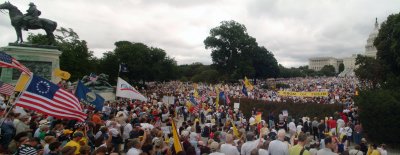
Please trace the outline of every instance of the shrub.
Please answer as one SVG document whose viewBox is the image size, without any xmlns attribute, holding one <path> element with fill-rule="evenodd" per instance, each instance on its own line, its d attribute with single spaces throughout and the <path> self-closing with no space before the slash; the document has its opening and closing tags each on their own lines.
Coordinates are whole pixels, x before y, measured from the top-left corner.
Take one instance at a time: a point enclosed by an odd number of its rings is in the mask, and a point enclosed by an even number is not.
<svg viewBox="0 0 400 155">
<path fill-rule="evenodd" d="M 400 133 L 399 135 L 400 127 L 399 123 L 400 117 L 399 113 L 400 109 L 400 94 L 398 91 L 390 90 L 379 89 L 375 90 L 362 91 L 358 97 L 356 97 L 355 101 L 356 105 L 358 105 L 360 110 L 359 117 L 363 127 L 364 132 L 369 140 L 376 143 L 396 144 L 400 144 Z"/>
<path fill-rule="evenodd" d="M 327 104 L 305 103 L 275 103 L 257 100 L 250 99 L 244 98 L 246 99 L 240 99 L 240 109 L 248 119 L 250 117 L 253 107 L 255 107 L 257 111 L 263 112 L 262 118 L 266 121 L 270 112 L 274 112 L 275 118 L 278 118 L 279 113 L 283 110 L 288 110 L 289 115 L 293 118 L 297 119 L 304 116 L 307 116 L 311 118 L 316 117 L 319 119 L 324 118 L 327 116 L 333 116 L 335 112 L 342 110 L 342 105 L 334 104 Z M 231 99 L 232 104 L 231 105 L 232 107 L 234 102 L 239 102 L 239 99 Z"/>
</svg>

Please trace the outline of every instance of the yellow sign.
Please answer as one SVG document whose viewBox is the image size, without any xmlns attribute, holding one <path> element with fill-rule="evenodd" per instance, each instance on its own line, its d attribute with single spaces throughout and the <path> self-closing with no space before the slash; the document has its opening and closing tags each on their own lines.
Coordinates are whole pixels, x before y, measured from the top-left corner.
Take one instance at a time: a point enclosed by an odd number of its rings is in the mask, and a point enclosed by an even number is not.
<svg viewBox="0 0 400 155">
<path fill-rule="evenodd" d="M 56 68 L 53 73 L 54 73 L 54 75 L 61 78 L 61 79 L 68 80 L 70 78 L 71 74 L 65 71 L 63 71 L 58 68 Z"/>
<path fill-rule="evenodd" d="M 291 96 L 306 97 L 326 97 L 330 94 L 327 92 L 300 92 L 284 91 L 278 91 L 279 95 L 282 96 Z"/>
</svg>

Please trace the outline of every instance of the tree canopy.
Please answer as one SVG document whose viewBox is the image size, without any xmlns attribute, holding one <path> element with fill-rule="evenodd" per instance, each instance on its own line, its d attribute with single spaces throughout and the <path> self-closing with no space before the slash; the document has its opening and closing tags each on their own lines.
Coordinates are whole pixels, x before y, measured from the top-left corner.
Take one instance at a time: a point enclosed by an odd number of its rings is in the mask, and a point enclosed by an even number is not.
<svg viewBox="0 0 400 155">
<path fill-rule="evenodd" d="M 78 34 L 70 28 L 69 29 L 61 27 L 61 28 L 56 30 L 57 34 L 56 35 L 56 44 L 59 48 L 62 53 L 60 57 L 60 69 L 67 71 L 72 74 L 70 80 L 76 80 L 91 72 L 95 72 L 96 70 L 97 59 L 93 56 L 93 52 L 88 50 L 87 43 L 85 40 L 80 40 Z M 30 33 L 28 37 L 28 42 L 35 44 L 43 44 L 47 43 L 47 39 L 45 35 L 39 34 L 35 34 Z"/>
<path fill-rule="evenodd" d="M 210 30 L 210 35 L 204 40 L 205 48 L 207 49 L 211 49 L 211 54 L 213 65 L 219 72 L 226 75 L 230 79 L 239 79 L 245 76 L 259 78 L 276 77 L 279 72 L 278 64 L 273 54 L 264 47 L 260 47 L 254 38 L 249 35 L 245 26 L 235 21 L 223 21 L 220 26 L 214 28 Z"/>
<path fill-rule="evenodd" d="M 120 75 L 123 77 L 127 77 L 129 80 L 138 82 L 141 81 L 143 82 L 148 81 L 166 81 L 178 78 L 177 69 L 177 65 L 176 61 L 172 58 L 168 57 L 163 49 L 148 46 L 142 43 L 137 43 L 126 41 L 119 41 L 115 43 L 115 47 L 114 51 L 105 53 L 103 57 L 100 60 L 100 66 L 105 73 L 110 75 L 110 77 L 117 77 L 119 64 L 124 63 L 128 66 L 129 72 Z"/>
<path fill-rule="evenodd" d="M 382 24 L 377 37 L 374 42 L 374 44 L 377 49 L 377 58 L 362 56 L 357 56 L 356 63 L 359 67 L 355 71 L 358 78 L 366 82 L 363 83 L 372 83 L 373 87 L 363 87 L 355 101 L 356 105 L 358 105 L 361 112 L 359 116 L 366 134 L 370 141 L 377 143 L 383 143 L 398 145 L 400 141 L 399 134 L 380 135 L 375 134 L 384 132 L 391 133 L 399 130 L 400 129 L 397 123 L 400 118 L 397 114 L 400 109 L 400 94 L 398 90 L 400 87 L 400 13 L 394 15 L 390 15 Z"/>
</svg>

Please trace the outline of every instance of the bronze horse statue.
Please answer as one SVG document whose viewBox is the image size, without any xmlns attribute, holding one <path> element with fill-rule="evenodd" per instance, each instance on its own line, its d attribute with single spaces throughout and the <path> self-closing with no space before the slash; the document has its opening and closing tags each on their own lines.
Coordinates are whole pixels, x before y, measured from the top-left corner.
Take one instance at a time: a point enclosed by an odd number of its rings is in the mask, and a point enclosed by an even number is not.
<svg viewBox="0 0 400 155">
<path fill-rule="evenodd" d="M 57 27 L 57 23 L 51 20 L 43 18 L 38 18 L 37 21 L 38 24 L 33 24 L 29 21 L 27 25 L 24 25 L 23 19 L 24 15 L 17 7 L 13 5 L 9 2 L 4 2 L 6 3 L 0 4 L 0 10 L 4 9 L 9 11 L 10 21 L 11 19 L 11 24 L 15 29 L 17 36 L 17 41 L 14 43 L 21 43 L 23 42 L 22 33 L 22 27 L 24 27 L 27 29 L 32 29 L 34 30 L 39 29 L 43 29 L 46 33 L 50 45 L 54 44 L 55 40 L 54 34 L 53 33 Z"/>
</svg>

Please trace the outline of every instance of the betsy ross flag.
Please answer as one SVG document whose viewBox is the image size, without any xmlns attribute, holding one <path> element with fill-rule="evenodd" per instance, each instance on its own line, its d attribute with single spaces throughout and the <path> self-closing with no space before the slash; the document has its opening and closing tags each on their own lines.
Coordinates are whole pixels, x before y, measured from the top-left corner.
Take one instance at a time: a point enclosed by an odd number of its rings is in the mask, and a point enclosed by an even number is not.
<svg viewBox="0 0 400 155">
<path fill-rule="evenodd" d="M 28 68 L 21 64 L 21 63 L 11 56 L 2 51 L 0 51 L 0 67 L 11 68 L 15 68 L 19 70 L 24 73 L 29 74 L 27 75 L 32 75 L 32 73 Z"/>
<path fill-rule="evenodd" d="M 10 96 L 12 95 L 14 91 L 14 87 L 12 85 L 5 83 L 1 81 L 0 82 L 0 93 L 3 94 Z"/>
<path fill-rule="evenodd" d="M 62 89 L 56 85 L 45 79 L 38 76 L 33 75 L 27 85 L 25 90 L 21 92 L 20 97 L 15 101 L 15 105 L 21 107 L 42 113 L 51 116 L 58 118 L 63 118 L 77 120 L 83 122 L 87 118 L 87 114 L 83 113 L 78 99 L 72 94 Z"/>
</svg>

